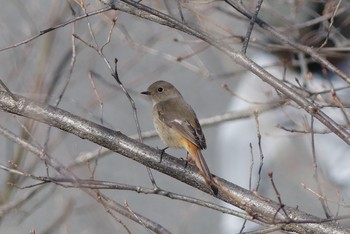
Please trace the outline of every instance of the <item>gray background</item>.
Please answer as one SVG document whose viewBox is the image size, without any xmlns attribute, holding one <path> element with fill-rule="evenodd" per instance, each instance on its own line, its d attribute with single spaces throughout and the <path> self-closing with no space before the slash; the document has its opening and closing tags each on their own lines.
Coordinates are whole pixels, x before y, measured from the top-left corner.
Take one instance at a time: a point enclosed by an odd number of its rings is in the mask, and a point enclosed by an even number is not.
<svg viewBox="0 0 350 234">
<path fill-rule="evenodd" d="M 156 80 L 167 80 L 175 85 L 195 110 L 200 119 L 233 110 L 237 111 L 258 106 L 235 98 L 221 87 L 226 82 L 232 90 L 252 102 L 267 102 L 278 95 L 273 90 L 250 73 L 243 71 L 215 49 L 210 48 L 182 62 L 175 62 L 176 56 L 185 56 L 206 46 L 196 39 L 159 25 L 119 12 L 116 26 L 113 31 L 111 43 L 107 45 L 104 52 L 111 64 L 116 56 L 119 60 L 119 76 L 136 103 L 142 131 L 153 130 L 150 100 L 139 94 Z M 303 111 L 288 107 L 259 116 L 265 158 L 260 192 L 277 200 L 266 174 L 272 171 L 283 201 L 288 205 L 322 217 L 324 214 L 316 196 L 302 187 L 302 183 L 315 190 L 309 135 L 288 133 L 277 128 L 277 124 L 295 127 L 291 122 L 301 123 L 310 119 Z M 56 100 L 69 74 L 72 25 L 68 25 L 38 38 L 24 45 L 0 53 L 0 77 L 13 92 L 40 101 L 49 96 L 51 105 Z M 124 229 L 109 216 L 104 209 L 84 193 L 76 189 L 69 189 L 47 184 L 39 194 L 30 199 L 25 205 L 1 218 L 0 233 L 28 233 L 32 228 L 38 233 L 52 233 L 49 228 L 67 207 L 68 217 L 55 229 L 55 233 L 126 233 Z M 77 58 L 68 88 L 59 107 L 100 124 L 101 110 L 88 76 L 89 71 L 93 71 L 96 88 L 103 102 L 103 125 L 130 135 L 137 133 L 130 104 L 111 76 L 107 66 L 95 51 L 77 40 Z M 243 221 L 205 208 L 155 195 L 146 195 L 129 192 L 109 190 L 103 192 L 119 203 L 127 202 L 131 209 L 159 223 L 174 233 L 237 233 Z M 253 178 L 255 185 L 259 156 L 254 118 L 204 128 L 208 146 L 204 154 L 212 173 L 248 189 L 249 170 L 251 160 L 249 143 L 252 143 L 255 160 Z M 43 30 L 73 18 L 65 1 L 16 0 L 12 1 L 1 0 L 0 17 L 0 48 L 22 41 Z M 331 135 L 317 135 L 317 146 L 323 185 L 333 212 L 337 212 L 339 200 L 348 205 L 349 182 L 348 178 L 349 150 L 346 144 Z M 145 167 L 113 152 L 98 161 L 95 179 L 147 186 L 151 186 Z M 80 155 L 98 149 L 97 145 L 52 128 L 49 144 L 51 155 L 64 164 L 69 164 Z M 215 199 L 173 179 L 153 171 L 157 184 L 164 189 L 215 202 Z M 213 8 L 202 11 L 226 27 L 227 32 L 244 36 L 248 24 L 218 13 Z M 88 19 L 92 26 L 100 47 L 108 37 L 109 23 L 102 14 Z M 0 163 L 7 165 L 19 151 L 18 147 L 1 136 L 0 141 L 1 152 Z M 20 135 L 22 130 L 18 122 L 26 123 L 27 119 L 0 112 L 0 124 Z M 262 65 L 274 64 L 279 59 L 259 50 L 249 49 L 247 53 Z M 25 153 L 21 168 L 26 171 L 34 162 L 38 163 L 33 173 L 37 175 L 45 175 L 45 166 L 29 153 Z M 91 39 L 88 29 L 88 21 L 84 19 L 75 23 L 75 33 L 91 44 Z M 35 122 L 36 127 L 33 133 L 33 140 L 43 145 L 46 138 L 47 126 Z M 143 227 L 119 216 L 133 233 L 148 233 Z M 165 145 L 157 138 L 145 139 L 146 144 L 161 148 Z M 74 171 L 82 178 L 88 178 L 89 174 L 85 165 Z M 0 171 L 1 191 L 6 189 L 7 172 Z M 29 190 L 15 190 L 10 199 L 16 200 Z M 283 75 L 283 67 L 275 67 L 271 70 L 278 78 Z M 169 149 L 168 153 L 181 157 L 185 156 L 185 151 Z M 189 23 L 199 23 L 188 11 L 184 11 Z M 291 80 L 301 75 L 289 69 L 287 78 Z M 47 94 L 48 86 L 57 78 L 53 93 Z M 271 5 L 267 2 L 261 13 L 269 12 Z M 95 1 L 91 1 L 90 10 L 100 7 Z M 341 214 L 349 212 L 342 205 L 339 209 Z M 177 15 L 176 3 L 169 8 Z M 21 186 L 35 183 L 27 179 Z M 209 6 L 198 4 L 199 11 Z M 234 41 L 233 46 L 239 49 L 241 44 Z M 131 39 L 126 39 L 124 27 Z M 164 7 L 161 1 L 153 3 Z M 216 30 L 211 24 L 207 30 Z M 259 38 L 259 33 L 252 36 Z"/>
</svg>

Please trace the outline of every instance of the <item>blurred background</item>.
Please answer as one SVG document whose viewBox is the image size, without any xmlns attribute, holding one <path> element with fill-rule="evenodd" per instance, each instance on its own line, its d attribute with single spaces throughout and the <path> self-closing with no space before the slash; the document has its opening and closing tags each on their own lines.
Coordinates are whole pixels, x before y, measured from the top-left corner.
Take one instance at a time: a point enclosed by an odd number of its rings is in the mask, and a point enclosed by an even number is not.
<svg viewBox="0 0 350 234">
<path fill-rule="evenodd" d="M 350 150 L 348 145 L 315 120 L 314 127 L 314 147 L 312 146 L 311 117 L 292 102 L 260 110 L 282 99 L 281 95 L 250 72 L 235 64 L 225 55 L 198 39 L 175 30 L 119 11 L 108 11 L 74 21 L 20 45 L 15 46 L 47 29 L 62 24 L 87 12 L 92 12 L 107 7 L 98 1 L 11 0 L 1 0 L 0 15 L 0 78 L 14 93 L 61 108 L 69 112 L 131 136 L 137 132 L 129 101 L 113 78 L 107 64 L 95 48 L 103 48 L 103 54 L 112 67 L 117 57 L 120 79 L 136 103 L 141 131 L 153 130 L 150 99 L 139 94 L 155 81 L 165 80 L 175 85 L 196 112 L 200 120 L 230 112 L 237 113 L 251 111 L 249 116 L 202 126 L 209 146 L 203 153 L 212 173 L 247 189 L 256 190 L 263 195 L 278 201 L 267 173 L 273 172 L 273 177 L 284 204 L 323 218 L 327 216 L 319 200 L 324 200 L 332 216 L 349 214 Z M 106 210 L 79 189 L 69 189 L 50 184 L 38 187 L 23 188 L 37 182 L 0 170 L 0 233 L 57 233 L 126 233 L 125 229 L 107 214 Z M 350 1 L 303 1 L 265 0 L 258 15 L 290 39 L 315 48 L 345 73 L 349 74 Z M 349 127 L 349 84 L 323 69 L 306 55 L 280 43 L 267 32 L 255 25 L 247 53 L 254 61 L 285 82 L 308 93 L 315 102 L 322 104 L 323 110 L 338 123 Z M 163 197 L 116 190 L 102 191 L 120 204 L 127 203 L 131 209 L 162 225 L 173 233 L 237 233 L 242 229 L 243 220 L 195 205 Z M 221 1 L 185 1 L 149 0 L 142 3 L 172 16 L 188 25 L 198 28 L 240 50 L 250 21 Z M 48 130 L 47 125 L 0 111 L 0 125 L 33 143 L 46 146 L 50 155 L 65 165 L 71 165 L 79 156 L 98 151 L 99 146 L 57 129 Z M 96 164 L 95 179 L 151 187 L 145 166 L 114 153 L 107 153 L 89 163 L 93 168 Z M 36 175 L 47 175 L 44 162 L 0 135 L 0 163 Z M 224 205 L 212 197 L 153 170 L 157 184 L 164 189 Z M 148 233 L 145 227 L 119 216 L 132 233 Z M 90 172 L 87 162 L 72 169 L 80 178 L 89 178 Z M 163 149 L 163 144 L 158 137 L 145 138 L 144 144 Z M 247 10 L 254 12 L 257 1 L 243 1 Z M 180 157 L 187 155 L 183 150 L 169 149 L 167 153 Z M 245 231 L 259 230 L 259 226 L 247 222 Z M 319 182 L 315 178 L 315 156 L 317 160 Z M 259 147 L 257 128 L 261 134 L 261 151 Z M 340 224 L 350 227 L 348 220 L 342 220 Z"/>
</svg>

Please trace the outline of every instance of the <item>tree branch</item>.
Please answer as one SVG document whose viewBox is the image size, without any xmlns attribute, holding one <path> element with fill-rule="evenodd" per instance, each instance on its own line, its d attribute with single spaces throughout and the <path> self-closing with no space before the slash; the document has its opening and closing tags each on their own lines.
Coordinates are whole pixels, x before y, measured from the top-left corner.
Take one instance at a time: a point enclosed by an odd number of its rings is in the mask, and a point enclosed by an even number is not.
<svg viewBox="0 0 350 234">
<path fill-rule="evenodd" d="M 34 101 L 18 95 L 11 94 L 3 89 L 0 89 L 0 109 L 7 112 L 27 117 L 71 133 L 81 138 L 86 139 L 149 167 L 159 171 L 207 193 L 211 193 L 211 189 L 207 185 L 194 166 L 189 166 L 185 169 L 182 161 L 168 154 L 164 154 L 162 162 L 159 164 L 160 151 L 150 147 L 128 137 L 120 132 L 112 130 L 72 114 L 64 110 L 47 105 L 38 103 Z M 223 190 L 220 190 L 217 198 L 243 209 L 257 220 L 272 225 L 277 224 L 282 225 L 281 229 L 287 231 L 314 233 L 345 233 L 349 232 L 331 220 L 323 220 L 319 218 L 289 207 L 285 207 L 288 217 L 278 212 L 280 205 L 275 202 L 244 189 L 220 178 L 215 178 L 222 186 Z M 89 194 L 94 196 L 90 190 Z"/>
<path fill-rule="evenodd" d="M 194 36 L 204 41 L 213 46 L 225 54 L 235 62 L 255 74 L 263 81 L 267 83 L 290 99 L 292 100 L 308 113 L 316 118 L 344 141 L 350 145 L 350 133 L 344 128 L 333 120 L 320 109 L 317 104 L 310 101 L 301 95 L 296 91 L 285 83 L 267 71 L 249 58 L 244 54 L 233 50 L 230 46 L 212 37 L 199 29 L 191 27 L 161 12 L 140 3 L 130 0 L 122 0 L 122 2 L 117 4 L 113 2 L 108 4 L 114 9 L 118 10 L 167 26 Z M 311 49 L 311 48 L 304 46 L 307 52 L 313 54 L 318 54 Z M 332 64 L 328 65 L 326 67 L 333 66 Z M 259 22 L 257 17 L 257 23 Z"/>
</svg>

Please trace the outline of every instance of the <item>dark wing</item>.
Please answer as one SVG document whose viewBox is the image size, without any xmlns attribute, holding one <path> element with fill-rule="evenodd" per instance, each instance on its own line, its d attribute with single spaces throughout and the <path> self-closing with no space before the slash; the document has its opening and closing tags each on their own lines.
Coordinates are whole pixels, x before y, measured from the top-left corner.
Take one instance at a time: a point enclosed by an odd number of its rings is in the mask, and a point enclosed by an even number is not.
<svg viewBox="0 0 350 234">
<path fill-rule="evenodd" d="M 200 125 L 198 120 L 196 117 L 195 122 L 195 129 L 196 133 L 199 138 L 199 142 L 200 142 L 201 149 L 206 149 L 207 147 L 205 137 L 202 130 L 201 125 Z"/>
<path fill-rule="evenodd" d="M 186 111 L 191 114 L 188 116 L 194 117 L 189 120 L 184 117 L 185 115 L 175 108 L 171 108 L 167 109 L 166 113 L 172 112 L 171 119 L 166 115 L 164 115 L 162 110 L 158 110 L 158 115 L 160 120 L 173 129 L 177 131 L 184 137 L 201 149 L 206 149 L 206 141 L 203 132 L 196 116 L 192 108 L 186 103 Z"/>
</svg>

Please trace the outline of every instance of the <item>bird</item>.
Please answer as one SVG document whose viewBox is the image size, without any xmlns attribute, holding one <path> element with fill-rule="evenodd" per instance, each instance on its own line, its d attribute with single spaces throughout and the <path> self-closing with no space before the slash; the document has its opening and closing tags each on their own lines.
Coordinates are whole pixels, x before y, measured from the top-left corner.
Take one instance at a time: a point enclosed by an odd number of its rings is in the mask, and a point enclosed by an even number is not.
<svg viewBox="0 0 350 234">
<path fill-rule="evenodd" d="M 202 154 L 201 151 L 207 148 L 206 140 L 202 130 L 201 126 L 195 113 L 191 106 L 186 102 L 180 92 L 170 83 L 166 81 L 161 80 L 155 82 L 148 87 L 146 91 L 140 93 L 142 94 L 150 96 L 153 104 L 153 108 L 152 113 L 154 126 L 160 138 L 167 147 L 165 149 L 169 147 L 176 148 L 184 148 L 187 152 L 187 156 L 186 160 L 189 162 L 194 162 L 207 184 L 211 187 L 214 194 L 218 195 L 218 189 Z"/>
</svg>

